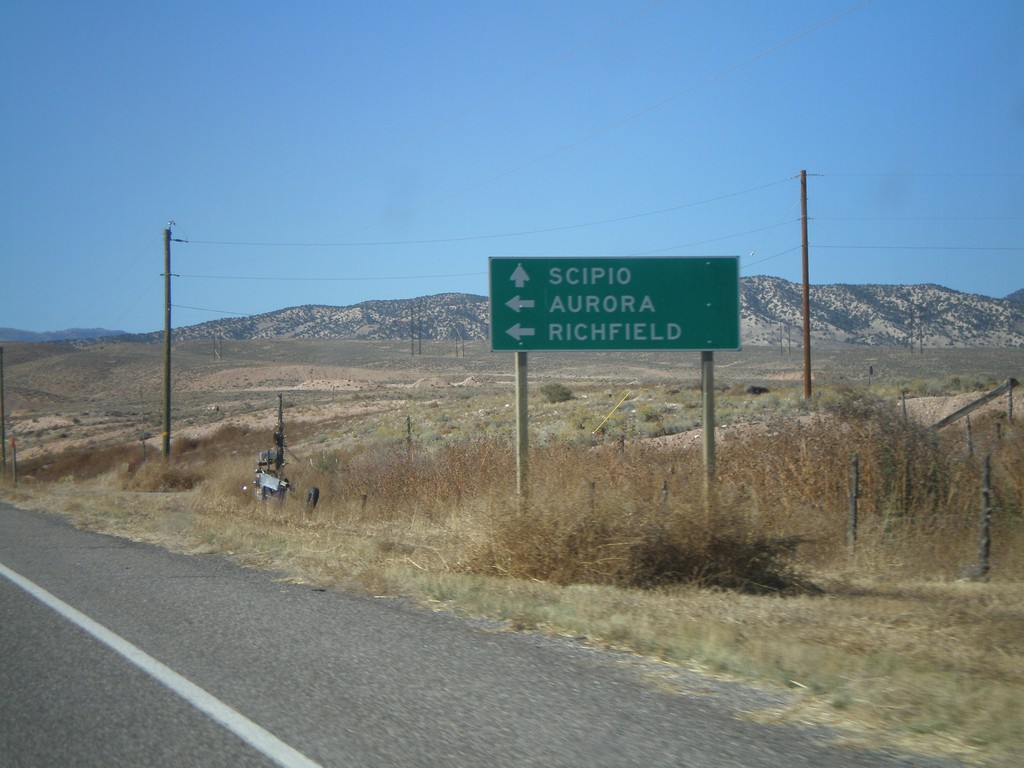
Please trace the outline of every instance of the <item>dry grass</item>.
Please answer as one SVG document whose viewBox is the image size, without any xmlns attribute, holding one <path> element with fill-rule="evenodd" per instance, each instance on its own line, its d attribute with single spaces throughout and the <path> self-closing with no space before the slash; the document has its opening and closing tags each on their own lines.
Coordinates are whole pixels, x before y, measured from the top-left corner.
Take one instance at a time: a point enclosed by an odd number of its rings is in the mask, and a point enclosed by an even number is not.
<svg viewBox="0 0 1024 768">
<path fill-rule="evenodd" d="M 976 419 L 971 454 L 957 430 L 933 433 L 902 421 L 887 392 L 885 399 L 845 387 L 822 394 L 816 408 L 782 406 L 785 416 L 759 413 L 764 426 L 730 437 L 719 446 L 717 483 L 706 499 L 700 453 L 686 441 L 586 440 L 594 415 L 608 412 L 604 402 L 547 405 L 553 439 L 532 448 L 529 501 L 514 498 L 514 452 L 507 437 L 460 438 L 488 431 L 465 426 L 504 412 L 492 393 L 480 409 L 468 395 L 457 409 L 422 401 L 415 424 L 437 420 L 407 441 L 398 422 L 379 435 L 366 432 L 367 422 L 335 423 L 359 438 L 325 440 L 314 455 L 289 467 L 300 492 L 284 503 L 259 503 L 241 490 L 268 435 L 233 426 L 175 445 L 171 462 L 138 462 L 117 447 L 42 461 L 25 469 L 37 481 L 28 488 L 3 488 L 4 497 L 24 505 L 57 503 L 81 524 L 194 552 L 226 552 L 249 564 L 284 569 L 296 580 L 381 594 L 405 594 L 437 607 L 506 620 L 510 627 L 569 633 L 706 671 L 790 687 L 802 693 L 797 706 L 762 716 L 841 723 L 848 738 L 873 744 L 896 744 L 993 765 L 1009 764 L 1024 747 L 1024 430 L 990 414 Z M 982 455 L 991 455 L 993 520 L 991 579 L 986 583 L 964 580 L 977 563 Z M 855 549 L 847 539 L 851 456 L 857 453 L 860 471 L 859 526 Z M 652 399 L 638 402 L 634 424 L 669 409 Z M 307 486 L 320 487 L 322 502 L 313 510 L 301 503 Z M 322 438 L 314 429 L 289 433 L 294 445 Z M 691 393 L 661 388 L 662 395 L 682 403 Z M 725 407 L 740 412 L 741 388 Z"/>
</svg>

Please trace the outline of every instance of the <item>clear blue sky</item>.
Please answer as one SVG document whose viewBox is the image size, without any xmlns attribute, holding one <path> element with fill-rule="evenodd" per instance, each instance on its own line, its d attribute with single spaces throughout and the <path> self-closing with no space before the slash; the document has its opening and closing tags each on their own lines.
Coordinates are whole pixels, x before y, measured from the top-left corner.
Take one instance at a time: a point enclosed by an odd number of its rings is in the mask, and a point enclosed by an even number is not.
<svg viewBox="0 0 1024 768">
<path fill-rule="evenodd" d="M 740 255 L 742 275 L 766 274 L 801 281 L 799 171 L 808 170 L 811 283 L 932 283 L 999 298 L 1024 287 L 1024 7 L 1020 0 L 777 0 L 734 2 L 562 0 L 103 1 L 4 0 L 0 13 L 0 326 L 40 331 L 86 326 L 149 332 L 163 328 L 163 228 L 173 221 L 172 268 L 174 327 L 310 303 L 340 305 L 453 291 L 486 294 L 488 256 Z"/>
</svg>

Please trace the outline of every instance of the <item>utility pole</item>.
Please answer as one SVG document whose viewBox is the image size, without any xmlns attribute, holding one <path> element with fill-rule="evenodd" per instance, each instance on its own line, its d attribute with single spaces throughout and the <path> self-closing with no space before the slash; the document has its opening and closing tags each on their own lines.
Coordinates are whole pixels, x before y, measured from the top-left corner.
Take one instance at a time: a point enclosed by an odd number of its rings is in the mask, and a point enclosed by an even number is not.
<svg viewBox="0 0 1024 768">
<path fill-rule="evenodd" d="M 283 416 L 283 394 L 279 393 L 278 397 L 279 401 L 278 414 L 278 426 L 277 430 L 274 434 L 274 439 L 278 450 L 275 462 L 275 469 L 279 474 L 285 463 L 285 440 Z"/>
<path fill-rule="evenodd" d="M 170 226 L 175 222 L 168 222 L 168 226 L 164 231 L 164 289 L 165 296 L 164 319 L 164 387 L 163 411 L 162 454 L 165 461 L 170 457 L 171 417 L 171 260 L 170 252 L 171 232 Z"/>
<path fill-rule="evenodd" d="M 5 430 L 6 418 L 4 402 L 4 379 L 3 356 L 3 346 L 0 344 L 0 453 L 2 453 L 2 462 L 3 474 L 6 475 L 6 434 Z"/>
<path fill-rule="evenodd" d="M 811 399 L 811 372 L 809 300 L 809 274 L 807 208 L 806 170 L 801 170 L 800 174 L 801 188 L 801 219 L 802 241 L 802 277 L 803 281 L 802 292 L 804 363 L 804 399 Z"/>
</svg>

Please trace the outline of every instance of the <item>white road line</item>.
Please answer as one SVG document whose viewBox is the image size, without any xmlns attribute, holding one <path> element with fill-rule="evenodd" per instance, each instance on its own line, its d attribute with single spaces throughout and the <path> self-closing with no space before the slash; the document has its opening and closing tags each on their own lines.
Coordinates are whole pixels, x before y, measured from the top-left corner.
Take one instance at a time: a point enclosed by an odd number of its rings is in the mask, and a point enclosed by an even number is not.
<svg viewBox="0 0 1024 768">
<path fill-rule="evenodd" d="M 229 730 L 249 745 L 284 768 L 320 768 L 322 767 L 240 713 L 143 651 L 29 580 L 0 563 L 0 574 L 110 648 L 192 705 Z"/>
</svg>

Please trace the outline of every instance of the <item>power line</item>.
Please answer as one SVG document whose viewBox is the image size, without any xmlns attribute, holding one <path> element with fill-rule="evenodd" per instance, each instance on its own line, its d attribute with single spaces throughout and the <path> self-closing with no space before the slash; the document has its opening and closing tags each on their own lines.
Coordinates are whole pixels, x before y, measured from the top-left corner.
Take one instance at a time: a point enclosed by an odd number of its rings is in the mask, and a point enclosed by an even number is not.
<svg viewBox="0 0 1024 768">
<path fill-rule="evenodd" d="M 791 220 L 728 235 L 724 236 L 697 241 L 665 248 L 629 254 L 631 256 L 646 256 L 669 251 L 678 251 L 697 246 L 728 240 L 755 233 L 774 230 L 782 224 L 798 221 L 798 219 Z"/>
<path fill-rule="evenodd" d="M 567 151 L 731 75 L 828 26 L 868 5 L 872 0 L 862 1 L 733 65 L 691 85 L 638 111 L 588 133 L 579 138 L 496 175 L 404 212 L 415 213 L 438 205 L 499 180 Z M 655 0 L 598 34 L 508 86 L 499 90 L 482 100 L 395 144 L 378 154 L 397 148 L 452 121 L 536 77 L 555 65 L 573 56 L 651 9 L 659 0 Z M 390 245 L 439 243 L 530 234 L 534 232 L 504 234 L 430 240 L 359 243 L 329 243 L 325 244 L 307 243 L 246 243 L 226 241 L 191 241 L 198 243 L 228 245 L 256 245 L 294 247 L 333 245 Z M 386 220 L 382 219 L 349 231 L 350 235 L 378 226 Z M 328 178 L 356 164 L 351 164 L 323 178 Z M 556 231 L 560 228 L 536 230 L 537 233 Z"/>
<path fill-rule="evenodd" d="M 251 313 L 229 311 L 208 308 L 189 306 L 185 305 L 173 304 L 172 306 L 177 309 L 185 309 L 197 311 L 208 312 L 217 314 L 241 316 L 249 316 Z"/>
<path fill-rule="evenodd" d="M 574 47 L 558 55 L 509 84 L 501 87 L 476 101 L 375 152 L 369 152 L 345 165 L 319 177 L 293 185 L 285 194 L 290 194 L 305 186 L 333 178 L 349 170 L 370 159 L 377 159 L 432 133 L 451 123 L 486 106 L 500 97 L 517 89 L 561 63 L 570 59 L 646 13 L 663 0 L 650 0 L 647 5 L 621 19 Z M 376 226 L 376 222 L 364 228 Z"/>
<path fill-rule="evenodd" d="M 1003 252 L 1012 252 L 1024 250 L 1024 247 L 1002 247 L 980 246 L 931 246 L 909 245 L 827 245 L 814 243 L 814 248 L 844 249 L 877 250 L 924 250 L 947 251 L 980 251 Z"/>
<path fill-rule="evenodd" d="M 768 257 L 752 262 L 743 264 L 741 268 L 745 270 L 762 263 L 801 249 L 802 245 L 797 245 Z"/>
<path fill-rule="evenodd" d="M 416 245 L 458 242 L 539 234 L 605 225 L 668 213 L 715 202 L 759 191 L 790 181 L 792 177 L 783 179 L 718 196 L 650 211 L 594 221 L 551 227 L 511 232 L 416 240 L 347 242 L 261 242 L 197 240 L 183 241 L 197 244 L 254 247 L 343 247 Z M 482 276 L 484 272 L 426 274 L 398 276 L 299 277 L 183 274 L 184 278 L 209 280 L 299 282 L 350 282 L 388 280 L 416 280 Z M 829 249 L 968 251 L 1014 252 L 1022 249 L 1016 247 L 981 246 L 862 245 L 815 244 L 814 248 Z M 773 232 L 783 225 L 796 220 L 783 220 L 772 225 L 660 249 L 629 254 L 633 256 L 642 256 L 670 251 L 681 251 L 702 245 L 729 240 L 761 232 Z M 1018 220 L 1022 217 L 823 217 L 817 220 L 947 221 L 960 220 L 969 221 Z M 795 251 L 794 247 L 743 265 L 744 270 Z M 243 313 L 180 305 L 184 309 L 242 316 Z M 951 175 L 947 174 L 917 174 L 924 176 Z"/>
<path fill-rule="evenodd" d="M 405 211 L 405 213 L 416 213 L 473 191 L 551 158 L 659 109 L 664 106 L 727 77 L 744 68 L 808 36 L 869 4 L 872 0 L 863 1 L 758 53 L 657 102 L 580 137 L 549 152 L 496 175 L 413 209 Z M 369 229 L 384 223 L 385 218 L 349 232 L 352 234 Z"/>
<path fill-rule="evenodd" d="M 263 242 L 241 241 L 191 240 L 187 242 L 194 244 L 263 247 L 336 247 L 383 246 L 437 244 L 533 235 L 605 225 L 674 212 L 688 208 L 700 206 L 759 191 L 784 183 L 791 179 L 786 178 L 746 189 L 709 198 L 650 211 L 594 221 L 553 227 L 499 233 L 428 239 L 389 241 L 301 242 Z"/>
<path fill-rule="evenodd" d="M 404 213 L 414 213 L 436 206 L 555 156 L 628 123 L 730 75 L 810 35 L 869 4 L 871 0 L 862 1 L 796 34 L 680 91 L 542 155 L 505 171 Z M 402 241 L 319 243 L 251 243 L 231 241 L 190 241 L 205 244 L 284 247 L 318 247 L 333 246 L 426 244 L 464 241 L 535 234 L 573 228 L 581 226 L 594 226 L 603 222 L 537 230 L 526 232 L 428 240 Z M 354 234 L 377 226 L 385 220 L 379 220 L 348 232 Z M 617 26 L 622 25 L 634 17 L 630 16 Z M 626 219 L 613 219 L 609 223 Z M 575 54 L 575 49 L 565 57 Z M 638 215 L 654 215 L 659 212 Z M 580 48 L 590 45 L 589 41 Z M 643 12 L 652 6 L 646 6 Z"/>
<path fill-rule="evenodd" d="M 886 172 L 867 172 L 863 173 L 820 173 L 815 175 L 830 177 L 883 177 L 906 178 L 931 178 L 935 177 L 956 178 L 968 178 L 1015 177 L 1024 177 L 1024 172 L 971 172 L 967 173 L 945 172 L 910 173 Z"/>
<path fill-rule="evenodd" d="M 932 222 L 955 221 L 1023 221 L 1024 217 L 922 217 L 810 217 L 814 221 L 927 221 Z"/>
<path fill-rule="evenodd" d="M 485 272 L 469 272 L 465 273 L 435 274 L 398 276 L 394 275 L 380 276 L 345 277 L 295 277 L 261 276 L 239 275 L 240 276 L 183 274 L 177 276 L 192 279 L 265 281 L 284 282 L 340 282 L 385 280 L 389 281 L 478 276 L 488 274 Z"/>
<path fill-rule="evenodd" d="M 148 257 L 150 248 L 160 239 L 162 233 L 157 233 L 140 249 L 130 264 L 121 270 L 119 274 L 114 278 L 101 281 L 99 290 L 88 292 L 91 300 L 74 312 L 71 318 L 64 323 L 64 327 L 71 327 L 77 319 L 101 302 L 109 302 L 108 297 L 126 277 L 129 273 L 143 263 L 144 258 Z M 134 303 L 129 308 L 129 312 L 141 299 L 144 294 L 139 294 Z M 120 317 L 115 323 L 120 322 Z"/>
</svg>

